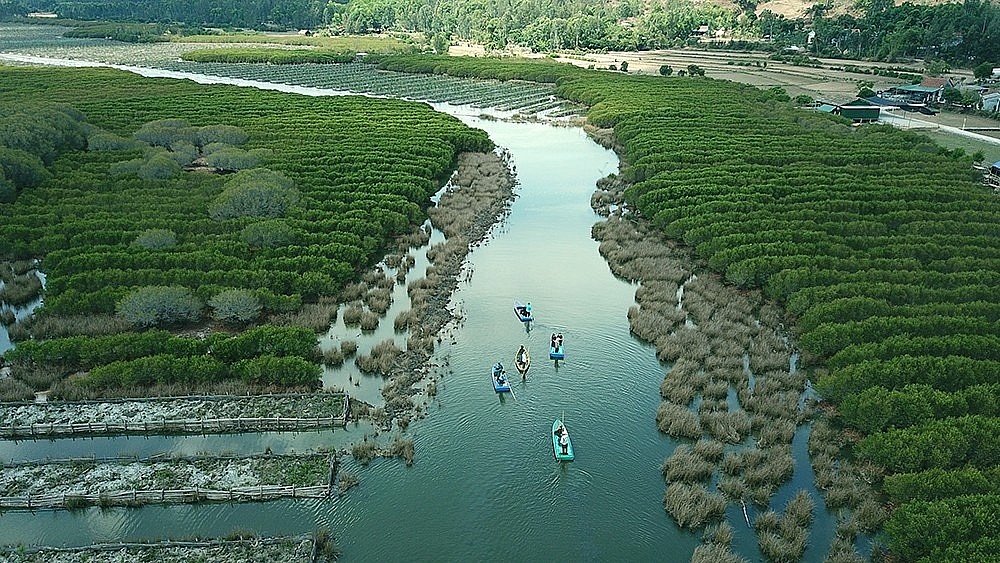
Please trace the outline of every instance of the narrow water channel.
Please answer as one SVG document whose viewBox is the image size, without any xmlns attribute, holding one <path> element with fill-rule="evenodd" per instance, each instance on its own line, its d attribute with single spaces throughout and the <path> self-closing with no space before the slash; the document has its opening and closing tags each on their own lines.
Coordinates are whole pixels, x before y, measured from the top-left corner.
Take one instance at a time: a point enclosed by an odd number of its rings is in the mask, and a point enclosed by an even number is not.
<svg viewBox="0 0 1000 563">
<path fill-rule="evenodd" d="M 300 534 L 322 526 L 331 529 L 347 560 L 574 560 L 689 560 L 702 535 L 678 530 L 663 508 L 664 482 L 659 468 L 678 442 L 658 432 L 654 419 L 664 370 L 652 348 L 631 337 L 625 313 L 634 302 L 635 286 L 614 277 L 589 234 L 598 217 L 588 205 L 597 180 L 619 169 L 616 155 L 592 142 L 580 129 L 535 123 L 512 123 L 480 118 L 478 109 L 439 106 L 474 127 L 486 130 L 494 141 L 511 152 L 520 184 L 510 214 L 469 257 L 469 273 L 450 303 L 462 319 L 442 341 L 433 361 L 442 366 L 436 395 L 427 405 L 428 416 L 412 424 L 406 433 L 416 441 L 416 462 L 407 469 L 399 460 L 376 460 L 366 468 L 352 467 L 362 482 L 345 496 L 327 501 L 280 501 L 263 504 L 216 504 L 4 514 L 0 517 L 0 544 L 80 545 L 101 542 L 226 535 L 239 530 L 263 535 Z M 140 450 L 143 456 L 154 451 L 259 451 L 264 443 L 287 441 L 283 449 L 340 447 L 373 429 L 362 426 L 346 432 L 144 439 L 133 438 L 2 444 L 0 459 L 38 459 L 59 454 L 113 456 Z M 519 344 L 528 347 L 533 364 L 524 381 L 515 376 L 513 393 L 498 397 L 489 382 L 489 368 L 498 360 L 510 365 Z M 573 438 L 576 461 L 562 465 L 553 460 L 550 432 L 555 417 L 564 418 Z M 727 516 L 737 532 L 735 551 L 759 560 L 754 537 L 731 506 Z M 812 486 L 802 427 L 796 435 L 796 488 Z M 565 334 L 566 360 L 555 363 L 547 358 L 549 335 L 555 331 Z M 527 326 L 517 321 L 511 307 L 514 299 L 531 302 L 536 320 Z M 820 561 L 830 538 L 824 531 L 818 541 L 805 560 Z M 377 399 L 377 381 L 366 379 L 362 393 Z M 326 384 L 344 385 L 343 374 L 327 373 Z M 325 338 L 347 337 L 336 325 Z M 392 316 L 382 321 L 390 334 Z"/>
</svg>

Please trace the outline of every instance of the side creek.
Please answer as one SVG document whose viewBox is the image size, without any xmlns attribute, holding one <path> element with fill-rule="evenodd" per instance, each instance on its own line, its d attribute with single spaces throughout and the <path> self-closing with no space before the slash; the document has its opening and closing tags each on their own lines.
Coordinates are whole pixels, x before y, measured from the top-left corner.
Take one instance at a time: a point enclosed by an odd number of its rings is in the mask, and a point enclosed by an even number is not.
<svg viewBox="0 0 1000 563">
<path fill-rule="evenodd" d="M 703 534 L 680 529 L 664 509 L 664 460 L 689 439 L 668 437 L 657 424 L 664 374 L 682 354 L 668 358 L 633 334 L 629 320 L 639 286 L 612 272 L 592 235 L 592 225 L 602 219 L 589 204 L 598 180 L 619 171 L 616 154 L 596 144 L 578 128 L 484 119 L 476 109 L 435 105 L 484 131 L 511 155 L 519 185 L 508 215 L 471 254 L 449 306 L 458 320 L 442 332 L 432 359 L 434 392 L 415 397 L 425 415 L 404 432 L 415 442 L 416 461 L 407 468 L 397 459 L 376 459 L 364 467 L 349 461 L 361 484 L 335 499 L 85 509 L 39 513 L 13 512 L 0 515 L 0 544 L 85 545 L 90 543 L 188 537 L 216 537 L 247 530 L 261 536 L 301 534 L 324 526 L 332 531 L 347 560 L 689 560 Z M 83 456 L 149 456 L 161 453 L 192 455 L 201 452 L 301 452 L 319 448 L 342 449 L 366 436 L 399 433 L 353 422 L 333 432 L 266 433 L 218 436 L 126 437 L 0 443 L 0 462 Z M 780 512 L 798 490 L 808 491 L 817 505 L 805 561 L 821 561 L 833 536 L 834 519 L 815 490 L 807 451 L 808 423 L 795 428 L 790 450 L 794 465 L 791 478 L 774 491 L 769 507 Z M 385 338 L 401 339 L 391 320 L 407 307 L 406 283 L 395 285 L 393 304 L 373 333 L 343 324 L 343 309 L 320 344 L 325 350 L 352 339 L 363 352 Z M 382 377 L 363 374 L 349 361 L 342 367 L 325 369 L 324 382 L 378 407 Z M 739 503 L 728 503 L 724 513 L 733 530 L 733 552 L 754 561 L 763 558 Z M 550 428 L 554 418 L 562 418 L 571 432 L 577 460 L 563 465 L 553 461 Z M 710 293 L 716 287 L 685 271 L 671 293 L 677 303 Z M 497 395 L 489 382 L 489 366 L 501 360 L 513 376 L 513 393 Z M 428 244 L 410 251 L 416 261 L 406 282 L 424 275 L 426 250 L 444 237 L 435 229 Z M 523 381 L 512 368 L 514 354 L 521 344 L 531 352 L 532 365 Z M 536 321 L 522 325 L 511 312 L 513 300 L 531 301 Z M 566 360 L 548 360 L 549 336 L 557 332 L 565 334 Z M 720 401 L 737 407 L 740 398 L 733 387 L 724 386 Z M 696 330 L 702 321 L 680 312 L 680 326 Z M 752 389 L 761 379 L 740 354 Z M 748 446 L 756 436 L 741 436 L 726 452 Z M 271 85 L 277 89 L 320 95 L 320 90 Z M 750 522 L 761 513 L 748 499 Z M 710 479 L 713 489 L 721 483 L 718 474 Z"/>
</svg>

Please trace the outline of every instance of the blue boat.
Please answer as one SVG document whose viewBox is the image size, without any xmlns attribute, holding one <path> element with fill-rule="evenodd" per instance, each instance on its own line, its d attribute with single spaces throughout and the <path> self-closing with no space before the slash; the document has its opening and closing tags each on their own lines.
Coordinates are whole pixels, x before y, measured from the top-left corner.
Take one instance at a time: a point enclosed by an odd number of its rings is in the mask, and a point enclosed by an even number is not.
<svg viewBox="0 0 1000 563">
<path fill-rule="evenodd" d="M 563 337 L 561 333 L 554 335 L 550 343 L 550 351 L 549 358 L 555 360 L 560 360 L 565 359 L 564 347 L 563 342 Z"/>
<path fill-rule="evenodd" d="M 574 461 L 574 453 L 571 441 L 567 430 L 560 419 L 556 418 L 552 426 L 552 439 L 554 456 L 557 461 Z"/>
<path fill-rule="evenodd" d="M 501 363 L 497 362 L 493 367 L 491 373 L 491 379 L 496 393 L 511 392 L 511 386 Z"/>
<path fill-rule="evenodd" d="M 534 320 L 529 307 L 523 304 L 519 300 L 514 300 L 514 304 L 513 309 L 515 314 L 521 322 L 529 322 Z"/>
</svg>

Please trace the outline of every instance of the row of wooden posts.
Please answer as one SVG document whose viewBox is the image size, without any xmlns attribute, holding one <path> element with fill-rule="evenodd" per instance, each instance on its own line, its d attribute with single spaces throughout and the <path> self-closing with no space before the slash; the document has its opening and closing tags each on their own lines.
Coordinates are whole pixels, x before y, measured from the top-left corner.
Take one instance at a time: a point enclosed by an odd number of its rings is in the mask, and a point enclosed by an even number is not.
<svg viewBox="0 0 1000 563">
<path fill-rule="evenodd" d="M 347 424 L 346 416 L 299 418 L 274 417 L 270 418 L 240 418 L 153 420 L 120 423 L 106 422 L 60 423 L 38 423 L 27 425 L 10 425 L 0 426 L 0 439 L 41 438 L 82 435 L 168 434 L 207 434 L 276 431 L 294 431 L 320 429 L 332 427 L 343 427 Z"/>
<path fill-rule="evenodd" d="M 272 500 L 282 498 L 302 499 L 313 498 L 327 498 L 332 492 L 332 485 L 299 486 L 261 485 L 249 487 L 239 487 L 221 490 L 201 488 L 117 491 L 98 493 L 61 493 L 0 497 L 0 510 L 21 510 L 70 509 L 91 506 L 134 506 L 148 504 L 167 504 L 213 502 L 252 502 Z"/>
<path fill-rule="evenodd" d="M 154 549 L 183 548 L 206 548 L 233 545 L 247 545 L 256 547 L 290 542 L 304 542 L 311 538 L 307 535 L 296 536 L 257 538 L 197 540 L 184 541 L 178 540 L 166 540 L 142 543 L 138 542 L 121 542 L 91 545 L 79 547 L 31 546 L 0 546 L 0 556 L 9 551 L 16 551 L 26 553 L 50 552 L 55 553 L 108 552 L 117 552 L 127 549 L 143 550 Z"/>
<path fill-rule="evenodd" d="M 337 416 L 302 418 L 276 417 L 254 417 L 203 419 L 166 419 L 116 423 L 112 422 L 42 423 L 24 425 L 13 424 L 0 426 L 0 439 L 45 438 L 87 435 L 190 434 L 213 434 L 250 432 L 314 430 L 346 426 L 350 412 L 349 397 L 345 395 L 343 412 Z"/>
</svg>

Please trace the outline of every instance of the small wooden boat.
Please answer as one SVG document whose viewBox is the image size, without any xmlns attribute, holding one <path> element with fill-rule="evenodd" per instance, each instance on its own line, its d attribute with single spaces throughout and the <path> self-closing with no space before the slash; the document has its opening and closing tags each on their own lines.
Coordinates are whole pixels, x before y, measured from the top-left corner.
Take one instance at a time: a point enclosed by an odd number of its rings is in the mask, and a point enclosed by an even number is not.
<svg viewBox="0 0 1000 563">
<path fill-rule="evenodd" d="M 526 348 L 522 348 L 515 356 L 515 366 L 519 373 L 524 377 L 530 366 L 530 356 Z"/>
<path fill-rule="evenodd" d="M 515 299 L 513 309 L 515 314 L 521 322 L 528 322 L 533 321 L 533 317 L 530 311 L 527 306 L 523 304 L 519 301 Z"/>
<path fill-rule="evenodd" d="M 555 360 L 560 360 L 565 359 L 565 357 L 562 334 L 560 334 L 550 342 L 550 351 L 549 358 Z"/>
<path fill-rule="evenodd" d="M 511 392 L 510 383 L 502 366 L 499 362 L 493 366 L 491 373 L 491 379 L 496 393 Z"/>
<path fill-rule="evenodd" d="M 569 436 L 568 431 L 563 424 L 561 420 L 556 418 L 552 426 L 552 439 L 554 456 L 557 461 L 574 461 L 574 451 Z M 565 444 L 561 443 L 565 437 Z"/>
</svg>

